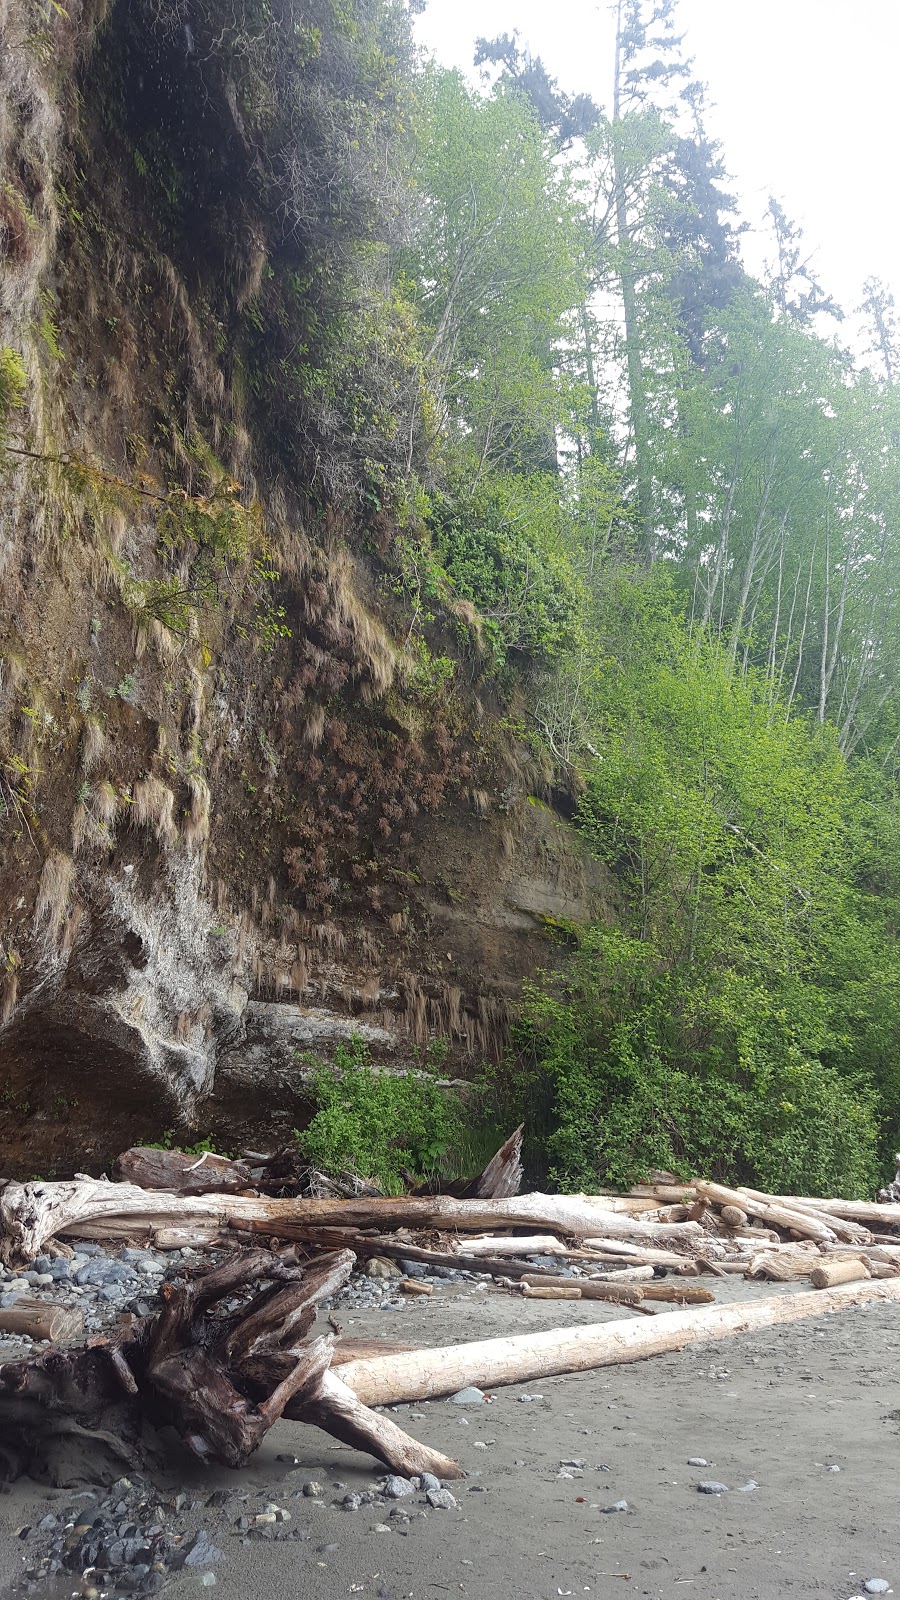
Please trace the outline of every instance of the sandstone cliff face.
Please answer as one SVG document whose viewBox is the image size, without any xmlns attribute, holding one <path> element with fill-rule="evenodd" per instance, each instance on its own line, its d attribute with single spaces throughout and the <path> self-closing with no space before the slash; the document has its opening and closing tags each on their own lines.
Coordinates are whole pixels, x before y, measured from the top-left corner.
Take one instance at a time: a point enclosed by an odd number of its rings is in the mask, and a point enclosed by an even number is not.
<svg viewBox="0 0 900 1600">
<path fill-rule="evenodd" d="M 303 1106 L 297 1050 L 323 1053 L 354 1028 L 388 1061 L 415 1062 L 433 1036 L 448 1040 L 455 1074 L 502 1049 L 522 979 L 556 958 L 548 927 L 601 914 L 609 889 L 568 824 L 548 806 L 550 773 L 522 741 L 517 708 L 487 674 L 473 618 L 446 610 L 428 620 L 426 649 L 412 653 L 409 601 L 391 566 L 391 528 L 383 508 L 341 493 L 342 441 L 281 401 L 285 358 L 265 366 L 284 295 L 313 248 L 285 227 L 259 168 L 229 62 L 200 47 L 205 8 L 146 4 L 58 9 L 33 0 L 0 0 L 0 347 L 22 358 L 26 383 L 0 488 L 0 974 L 0 1134 L 10 1171 L 66 1169 L 77 1159 L 99 1166 L 127 1142 L 175 1127 L 205 1131 L 291 1127 Z"/>
</svg>

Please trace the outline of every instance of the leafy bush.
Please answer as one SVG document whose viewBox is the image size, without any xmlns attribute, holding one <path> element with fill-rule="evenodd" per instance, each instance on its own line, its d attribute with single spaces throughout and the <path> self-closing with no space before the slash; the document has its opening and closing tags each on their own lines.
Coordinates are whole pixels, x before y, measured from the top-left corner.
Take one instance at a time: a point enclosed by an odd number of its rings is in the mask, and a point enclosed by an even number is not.
<svg viewBox="0 0 900 1600">
<path fill-rule="evenodd" d="M 453 1092 L 440 1087 L 435 1078 L 410 1072 L 402 1075 L 379 1072 L 372 1066 L 367 1045 L 356 1037 L 349 1045 L 336 1047 L 334 1067 L 317 1064 L 308 1089 L 317 1109 L 309 1126 L 296 1134 L 302 1153 L 311 1163 L 331 1173 L 349 1170 L 376 1181 L 390 1194 L 405 1191 L 404 1171 L 420 1176 L 445 1165 L 462 1138 L 464 1119 L 461 1104 Z"/>
<path fill-rule="evenodd" d="M 451 499 L 433 498 L 432 531 L 447 577 L 458 595 L 474 604 L 484 619 L 498 665 L 512 648 L 542 660 L 552 660 L 573 648 L 583 599 L 566 538 L 559 483 L 546 473 L 525 477 L 506 475 L 493 478 L 473 496 L 458 495 Z"/>
<path fill-rule="evenodd" d="M 814 1053 L 814 1024 L 787 986 L 774 994 L 733 972 L 712 985 L 697 975 L 659 971 L 657 952 L 619 932 L 597 930 L 574 960 L 562 994 L 531 989 L 519 1037 L 532 1069 L 532 1097 L 538 1090 L 549 1103 L 546 1149 L 553 1180 L 563 1187 L 629 1186 L 653 1168 L 671 1169 L 684 1178 L 700 1174 L 778 1192 L 867 1196 L 875 1185 L 878 1128 L 875 1095 L 863 1081 L 846 1077 Z"/>
</svg>

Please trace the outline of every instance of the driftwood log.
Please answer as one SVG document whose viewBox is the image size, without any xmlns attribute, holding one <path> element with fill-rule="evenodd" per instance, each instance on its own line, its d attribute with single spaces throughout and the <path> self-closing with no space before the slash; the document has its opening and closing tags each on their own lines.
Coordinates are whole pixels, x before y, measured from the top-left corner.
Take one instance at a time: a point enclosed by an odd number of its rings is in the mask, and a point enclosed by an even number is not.
<svg viewBox="0 0 900 1600">
<path fill-rule="evenodd" d="M 117 1181 L 136 1185 L 145 1190 L 179 1193 L 240 1192 L 254 1187 L 254 1177 L 248 1165 L 207 1151 L 199 1156 L 176 1150 L 159 1149 L 152 1147 L 134 1147 L 119 1155 L 113 1172 Z"/>
<path fill-rule="evenodd" d="M 374 1406 L 436 1398 L 475 1383 L 484 1389 L 637 1360 L 777 1324 L 786 1323 L 869 1303 L 897 1303 L 900 1299 L 899 1279 L 850 1284 L 832 1289 L 780 1295 L 749 1303 L 694 1308 L 661 1314 L 651 1321 L 628 1319 L 543 1332 L 350 1362 L 340 1368 L 341 1378 L 365 1404 Z"/>
<path fill-rule="evenodd" d="M 48 1340 L 55 1342 L 68 1341 L 78 1337 L 84 1330 L 84 1316 L 82 1310 L 71 1303 L 62 1304 L 22 1295 L 14 1304 L 0 1311 L 0 1332 L 27 1336 L 38 1341 Z"/>
<path fill-rule="evenodd" d="M 837 1235 L 828 1224 L 800 1208 L 790 1208 L 782 1202 L 774 1203 L 768 1200 L 756 1199 L 746 1191 L 736 1191 L 714 1183 L 698 1182 L 696 1187 L 699 1198 L 720 1205 L 745 1209 L 752 1215 L 776 1227 L 789 1230 L 802 1237 L 824 1242 L 836 1242 Z"/>
<path fill-rule="evenodd" d="M 246 1251 L 189 1282 L 164 1284 L 162 1312 L 126 1324 L 111 1337 L 95 1338 L 78 1350 L 53 1349 L 35 1358 L 0 1363 L 0 1460 L 9 1476 L 24 1469 L 54 1473 L 57 1449 L 76 1435 L 83 1449 L 95 1448 L 115 1458 L 117 1476 L 124 1461 L 137 1466 L 146 1455 L 145 1426 L 173 1425 L 187 1447 L 200 1458 L 240 1467 L 257 1448 L 270 1428 L 282 1415 L 313 1424 L 403 1473 L 430 1471 L 445 1479 L 462 1475 L 457 1463 L 411 1439 L 385 1417 L 371 1413 L 331 1370 L 335 1338 L 311 1335 L 318 1300 L 333 1294 L 348 1278 L 355 1259 L 350 1251 L 319 1258 L 306 1272 L 290 1269 L 269 1250 Z M 222 1311 L 222 1301 L 241 1300 L 236 1311 Z"/>
<path fill-rule="evenodd" d="M 398 1227 L 478 1230 L 517 1227 L 546 1229 L 575 1238 L 595 1237 L 689 1250 L 705 1237 L 698 1223 L 656 1224 L 605 1210 L 597 1197 L 530 1194 L 506 1200 L 461 1200 L 451 1196 L 387 1199 L 282 1199 L 234 1194 L 182 1194 L 151 1192 L 130 1184 L 82 1178 L 67 1182 L 7 1183 L 0 1193 L 0 1258 L 8 1265 L 33 1260 L 48 1240 L 59 1234 L 108 1239 L 146 1236 L 158 1229 L 206 1224 L 212 1231 L 232 1224 L 246 1230 L 287 1240 L 313 1227 L 337 1226 L 386 1229 Z"/>
</svg>

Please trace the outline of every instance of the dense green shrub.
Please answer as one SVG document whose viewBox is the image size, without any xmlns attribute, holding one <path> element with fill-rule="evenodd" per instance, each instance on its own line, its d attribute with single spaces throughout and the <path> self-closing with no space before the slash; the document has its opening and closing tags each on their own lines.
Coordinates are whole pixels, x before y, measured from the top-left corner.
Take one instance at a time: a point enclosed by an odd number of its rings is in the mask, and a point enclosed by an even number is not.
<svg viewBox="0 0 900 1600">
<path fill-rule="evenodd" d="M 547 473 L 524 477 L 506 474 L 494 476 L 474 494 L 435 498 L 430 519 L 433 536 L 447 576 L 457 594 L 477 606 L 499 664 L 512 649 L 547 662 L 574 648 L 583 599 L 568 544 L 559 481 Z"/>
<path fill-rule="evenodd" d="M 328 1172 L 355 1171 L 360 1177 L 376 1180 L 387 1193 L 401 1193 L 407 1188 L 404 1173 L 411 1172 L 419 1177 L 447 1165 L 462 1139 L 464 1120 L 461 1104 L 452 1090 L 440 1086 L 435 1078 L 423 1073 L 398 1074 L 378 1071 L 372 1066 L 367 1045 L 357 1038 L 348 1045 L 336 1047 L 334 1067 L 317 1063 L 308 1087 L 317 1111 L 308 1127 L 296 1135 L 302 1152 L 310 1162 Z"/>
<path fill-rule="evenodd" d="M 654 1168 L 751 1184 L 775 1192 L 870 1194 L 877 1178 L 875 1093 L 864 1081 L 846 1077 L 814 1053 L 813 1030 L 787 985 L 775 995 L 735 973 L 725 973 L 715 987 L 688 975 L 655 970 L 655 952 L 628 937 L 605 929 L 588 940 L 573 962 L 562 991 L 554 995 L 535 987 L 529 996 L 520 1039 L 531 1062 L 532 1086 L 549 1100 L 546 1152 L 553 1179 L 564 1188 L 630 1185 Z"/>
</svg>

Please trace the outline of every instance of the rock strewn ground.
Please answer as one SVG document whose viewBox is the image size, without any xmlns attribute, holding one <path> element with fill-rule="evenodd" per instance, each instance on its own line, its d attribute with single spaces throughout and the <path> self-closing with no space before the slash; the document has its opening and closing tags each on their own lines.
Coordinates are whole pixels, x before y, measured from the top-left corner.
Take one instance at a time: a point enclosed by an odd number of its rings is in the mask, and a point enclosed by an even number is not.
<svg viewBox="0 0 900 1600">
<path fill-rule="evenodd" d="M 245 1472 L 208 1471 L 178 1456 L 163 1482 L 120 1484 L 91 1498 L 21 1483 L 0 1499 L 0 1570 L 8 1587 L 59 1600 L 74 1593 L 90 1600 L 161 1588 L 171 1600 L 198 1600 L 203 1588 L 215 1588 L 224 1600 L 333 1600 L 352 1593 L 387 1600 L 437 1600 L 449 1593 L 481 1600 L 556 1600 L 560 1596 L 768 1600 L 789 1595 L 841 1600 L 900 1581 L 896 1502 L 900 1397 L 896 1388 L 896 1308 L 874 1306 L 730 1340 L 638 1364 L 517 1386 L 465 1407 L 444 1400 L 396 1408 L 402 1427 L 460 1459 L 470 1475 L 448 1493 L 438 1485 L 390 1483 L 373 1462 L 298 1424 L 280 1423 Z M 388 1336 L 431 1345 L 627 1315 L 597 1302 L 526 1303 L 462 1277 L 436 1281 L 432 1297 L 406 1302 L 390 1279 L 355 1278 L 334 1304 L 346 1335 Z M 171 1274 L 174 1258 L 122 1252 L 121 1304 L 89 1281 L 81 1285 L 90 1320 L 99 1324 L 133 1305 L 152 1305 L 158 1265 Z M 109 1554 L 123 1555 L 110 1586 L 77 1569 L 82 1556 Z M 731 1281 L 716 1285 L 717 1296 L 757 1296 L 770 1290 Z M 28 1292 L 66 1297 L 56 1282 L 28 1286 Z"/>
</svg>

